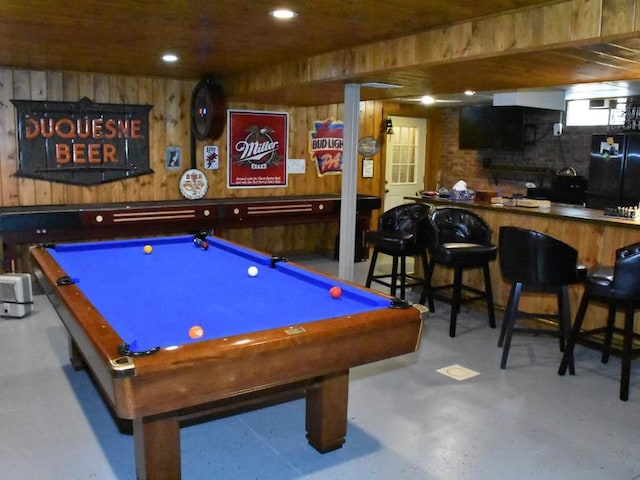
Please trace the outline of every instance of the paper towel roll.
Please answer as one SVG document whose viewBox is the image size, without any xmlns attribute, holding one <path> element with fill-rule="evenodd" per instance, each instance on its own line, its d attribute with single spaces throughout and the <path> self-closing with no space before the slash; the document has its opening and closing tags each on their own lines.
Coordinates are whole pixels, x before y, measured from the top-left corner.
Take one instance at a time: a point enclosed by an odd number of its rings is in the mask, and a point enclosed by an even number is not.
<svg viewBox="0 0 640 480">
<path fill-rule="evenodd" d="M 461 180 L 459 180 L 453 185 L 452 190 L 460 191 L 464 191 L 467 190 L 467 184 L 465 181 Z"/>
</svg>

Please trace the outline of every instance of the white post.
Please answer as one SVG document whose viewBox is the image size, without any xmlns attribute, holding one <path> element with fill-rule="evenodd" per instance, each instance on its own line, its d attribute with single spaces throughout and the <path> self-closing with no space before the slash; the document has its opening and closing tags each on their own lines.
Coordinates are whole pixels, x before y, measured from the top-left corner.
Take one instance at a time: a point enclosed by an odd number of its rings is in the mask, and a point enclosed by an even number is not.
<svg viewBox="0 0 640 480">
<path fill-rule="evenodd" d="M 353 281 L 354 273 L 355 231 L 357 188 L 357 151 L 359 124 L 360 84 L 346 84 L 345 88 L 344 109 L 344 130 L 341 203 L 340 219 L 339 266 L 339 277 L 345 280 Z"/>
</svg>

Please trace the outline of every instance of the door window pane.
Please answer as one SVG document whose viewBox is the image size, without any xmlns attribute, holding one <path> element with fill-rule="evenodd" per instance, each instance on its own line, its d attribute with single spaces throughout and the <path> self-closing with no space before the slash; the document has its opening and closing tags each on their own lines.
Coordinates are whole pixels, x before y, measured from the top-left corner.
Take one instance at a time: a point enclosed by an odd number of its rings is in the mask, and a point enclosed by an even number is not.
<svg viewBox="0 0 640 480">
<path fill-rule="evenodd" d="M 414 183 L 416 178 L 417 136 L 417 129 L 412 127 L 394 127 L 394 138 L 391 180 L 393 184 L 399 184 Z"/>
</svg>

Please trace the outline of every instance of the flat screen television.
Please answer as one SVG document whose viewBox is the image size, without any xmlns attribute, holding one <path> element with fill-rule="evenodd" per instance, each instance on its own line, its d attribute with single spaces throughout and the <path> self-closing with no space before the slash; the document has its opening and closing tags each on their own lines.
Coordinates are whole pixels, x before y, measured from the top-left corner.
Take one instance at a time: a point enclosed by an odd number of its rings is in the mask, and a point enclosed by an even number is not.
<svg viewBox="0 0 640 480">
<path fill-rule="evenodd" d="M 483 150 L 487 149 L 517 151 L 523 150 L 525 134 L 524 129 L 524 108 L 517 106 L 468 106 L 459 108 L 459 149 L 466 150 Z"/>
</svg>

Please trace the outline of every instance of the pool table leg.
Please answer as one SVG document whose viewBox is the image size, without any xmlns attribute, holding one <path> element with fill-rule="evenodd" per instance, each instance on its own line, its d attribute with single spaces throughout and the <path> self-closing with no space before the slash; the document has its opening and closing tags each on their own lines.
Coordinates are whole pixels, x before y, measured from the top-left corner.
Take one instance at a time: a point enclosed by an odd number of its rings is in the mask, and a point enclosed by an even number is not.
<svg viewBox="0 0 640 480">
<path fill-rule="evenodd" d="M 162 417 L 153 417 L 134 418 L 133 424 L 136 476 L 137 480 L 179 480 L 181 476 L 180 437 L 180 430 L 177 417 L 173 416 Z"/>
<path fill-rule="evenodd" d="M 320 452 L 325 453 L 340 448 L 344 444 L 347 427 L 347 414 L 349 370 L 323 377 L 319 382 L 308 390 L 306 394 L 306 422 L 307 438 L 310 445 Z"/>
<path fill-rule="evenodd" d="M 86 367 L 84 359 L 80 351 L 75 342 L 69 334 L 68 339 L 68 347 L 70 364 L 75 371 L 83 370 Z"/>
</svg>

